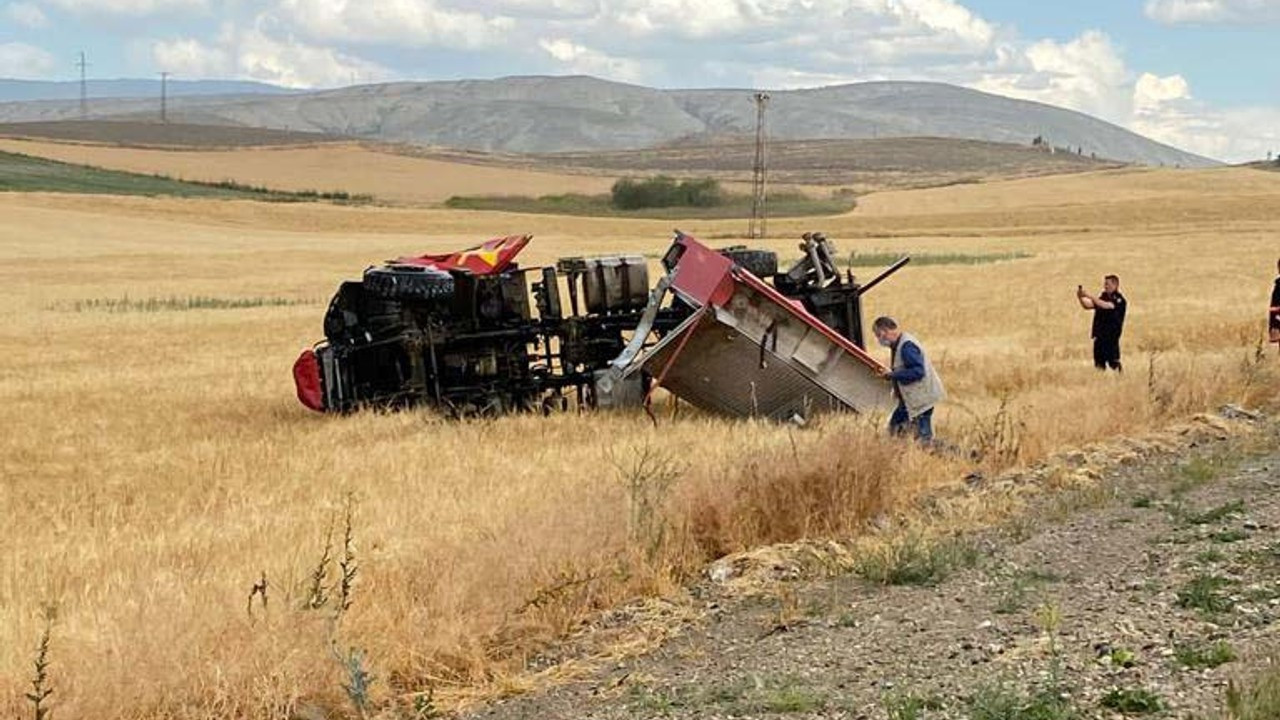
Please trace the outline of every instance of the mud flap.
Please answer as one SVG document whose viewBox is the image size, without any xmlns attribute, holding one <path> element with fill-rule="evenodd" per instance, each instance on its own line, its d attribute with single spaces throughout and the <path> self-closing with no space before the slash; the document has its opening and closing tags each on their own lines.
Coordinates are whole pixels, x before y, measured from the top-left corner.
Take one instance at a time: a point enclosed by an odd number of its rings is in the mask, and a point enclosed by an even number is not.
<svg viewBox="0 0 1280 720">
<path fill-rule="evenodd" d="M 324 404 L 319 365 L 316 355 L 313 349 L 308 348 L 302 352 L 293 365 L 293 372 L 298 400 L 305 406 L 315 411 L 322 412 L 326 409 Z"/>
</svg>

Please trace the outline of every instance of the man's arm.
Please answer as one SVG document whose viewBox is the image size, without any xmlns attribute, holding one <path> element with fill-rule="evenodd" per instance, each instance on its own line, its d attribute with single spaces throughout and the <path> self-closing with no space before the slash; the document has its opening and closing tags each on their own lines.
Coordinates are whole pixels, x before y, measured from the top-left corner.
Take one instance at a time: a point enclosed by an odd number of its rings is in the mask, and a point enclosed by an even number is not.
<svg viewBox="0 0 1280 720">
<path fill-rule="evenodd" d="M 1084 291 L 1083 286 L 1078 286 L 1077 293 L 1077 299 L 1083 309 L 1088 310 L 1094 309 L 1092 302 L 1087 293 Z"/>
<path fill-rule="evenodd" d="M 925 377 L 924 359 L 922 351 L 914 343 L 904 342 L 898 350 L 903 360 L 903 368 L 891 372 L 886 376 L 889 380 L 904 384 L 911 384 L 921 380 Z"/>
<path fill-rule="evenodd" d="M 1085 292 L 1081 297 L 1081 302 L 1085 309 L 1098 309 L 1111 310 L 1116 308 L 1116 303 L 1100 299 Z"/>
</svg>

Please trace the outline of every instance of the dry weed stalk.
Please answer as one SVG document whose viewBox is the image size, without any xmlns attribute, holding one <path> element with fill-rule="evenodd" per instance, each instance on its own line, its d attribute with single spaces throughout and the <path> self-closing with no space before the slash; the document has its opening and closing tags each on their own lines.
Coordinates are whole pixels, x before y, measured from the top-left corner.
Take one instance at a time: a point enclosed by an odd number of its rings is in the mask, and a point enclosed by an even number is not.
<svg viewBox="0 0 1280 720">
<path fill-rule="evenodd" d="M 260 596 L 260 604 L 264 616 L 268 607 L 268 589 L 269 585 L 266 572 L 262 571 L 260 579 L 254 583 L 251 587 L 247 602 L 247 613 L 251 619 L 253 618 L 254 598 Z"/>
<path fill-rule="evenodd" d="M 1264 391 L 1272 379 L 1274 374 L 1272 362 L 1266 357 L 1267 343 L 1267 337 L 1260 337 L 1250 352 L 1246 354 L 1241 364 L 1240 370 L 1242 378 L 1242 386 L 1240 396 L 1240 402 L 1247 406 L 1253 405 L 1259 398 L 1255 398 L 1255 392 L 1260 390 Z"/>
<path fill-rule="evenodd" d="M 517 613 L 524 613 L 532 609 L 540 609 L 553 603 L 562 601 L 567 594 L 585 587 L 603 578 L 605 573 L 601 571 L 591 572 L 571 566 L 566 566 L 558 571 L 550 582 L 538 588 L 536 592 L 518 608 Z"/>
<path fill-rule="evenodd" d="M 321 609 L 329 600 L 329 589 L 326 585 L 329 571 L 332 561 L 334 518 L 331 514 L 326 531 L 324 545 L 320 560 L 311 574 L 311 581 L 306 602 L 306 606 L 311 609 Z"/>
<path fill-rule="evenodd" d="M 343 556 L 339 564 L 341 575 L 339 582 L 339 600 L 336 612 L 339 616 L 352 606 L 354 584 L 358 573 L 359 567 L 356 559 L 353 523 L 355 498 L 353 493 L 348 493 L 346 500 L 344 513 Z"/>
<path fill-rule="evenodd" d="M 31 681 L 32 690 L 25 695 L 32 705 L 34 720 L 46 720 L 50 715 L 50 708 L 45 704 L 54 689 L 50 686 L 48 673 L 50 662 L 49 655 L 53 624 L 56 617 L 56 609 L 51 605 L 46 605 L 43 611 L 44 624 L 34 663 L 34 675 Z"/>
<path fill-rule="evenodd" d="M 647 562 L 653 563 L 667 542 L 670 525 L 666 512 L 666 507 L 671 488 L 680 477 L 684 469 L 680 462 L 647 442 L 633 450 L 633 456 L 630 462 L 612 460 L 627 495 L 630 539 L 635 546 L 641 550 Z"/>
<path fill-rule="evenodd" d="M 972 432 L 973 452 L 977 459 L 989 463 L 995 467 L 1007 467 L 1016 463 L 1022 456 L 1022 434 L 1026 426 L 1016 415 L 1012 409 L 1012 398 L 1007 394 L 1001 394 L 996 411 L 988 418 L 984 419 L 962 404 L 956 406 L 975 419 Z"/>
<path fill-rule="evenodd" d="M 1148 360 L 1147 395 L 1150 404 L 1158 417 L 1167 417 L 1172 408 L 1174 399 L 1174 391 L 1163 379 L 1158 371 L 1161 351 L 1157 350 L 1151 353 Z"/>
</svg>

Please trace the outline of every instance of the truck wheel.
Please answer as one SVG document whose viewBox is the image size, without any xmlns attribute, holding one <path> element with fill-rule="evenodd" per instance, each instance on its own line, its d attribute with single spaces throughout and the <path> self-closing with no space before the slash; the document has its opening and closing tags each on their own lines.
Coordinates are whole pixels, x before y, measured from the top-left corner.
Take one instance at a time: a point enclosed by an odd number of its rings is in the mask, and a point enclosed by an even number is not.
<svg viewBox="0 0 1280 720">
<path fill-rule="evenodd" d="M 452 297 L 454 290 L 454 279 L 449 273 L 432 267 L 408 265 L 388 265 L 368 268 L 365 272 L 363 278 L 365 289 L 371 294 L 381 298 L 399 300 L 423 300 L 432 301 Z"/>
<path fill-rule="evenodd" d="M 764 250 L 753 250 L 738 246 L 717 250 L 720 254 L 728 258 L 738 266 L 758 277 L 765 279 L 772 278 L 778 271 L 778 260 L 776 252 Z"/>
</svg>

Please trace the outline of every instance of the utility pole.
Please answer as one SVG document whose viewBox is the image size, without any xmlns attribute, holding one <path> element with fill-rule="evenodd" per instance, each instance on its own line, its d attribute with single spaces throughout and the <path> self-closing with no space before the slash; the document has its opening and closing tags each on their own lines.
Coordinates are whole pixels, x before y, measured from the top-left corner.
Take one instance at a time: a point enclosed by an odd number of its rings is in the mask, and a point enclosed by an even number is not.
<svg viewBox="0 0 1280 720">
<path fill-rule="evenodd" d="M 160 117 L 161 123 L 167 123 L 167 79 L 172 74 L 166 71 L 159 72 L 161 79 L 161 96 Z"/>
<path fill-rule="evenodd" d="M 88 66 L 84 52 L 80 51 L 77 66 L 80 72 L 79 87 L 79 113 L 81 121 L 88 119 L 87 91 L 87 81 L 86 70 Z"/>
<path fill-rule="evenodd" d="M 753 166 L 753 195 L 752 212 L 748 234 L 751 239 L 763 238 L 767 232 L 767 211 L 766 207 L 767 191 L 767 166 L 765 121 L 766 109 L 770 96 L 764 92 L 757 92 L 754 96 L 757 111 L 756 119 L 755 154 Z"/>
</svg>

